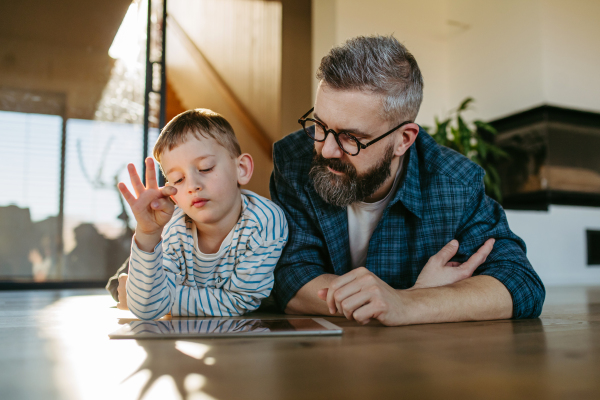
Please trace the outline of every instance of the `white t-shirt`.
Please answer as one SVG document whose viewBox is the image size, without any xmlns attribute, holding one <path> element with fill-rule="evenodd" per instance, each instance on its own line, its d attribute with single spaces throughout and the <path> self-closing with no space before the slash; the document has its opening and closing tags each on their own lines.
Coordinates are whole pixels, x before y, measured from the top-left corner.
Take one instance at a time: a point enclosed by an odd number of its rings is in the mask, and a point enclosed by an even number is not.
<svg viewBox="0 0 600 400">
<path fill-rule="evenodd" d="M 365 265 L 368 251 L 369 242 L 373 233 L 377 226 L 386 207 L 393 197 L 397 189 L 400 179 L 402 167 L 402 161 L 399 168 L 392 187 L 388 194 L 382 199 L 374 203 L 358 202 L 352 204 L 347 207 L 348 225 L 349 241 L 351 256 L 351 262 L 352 270 Z"/>
</svg>

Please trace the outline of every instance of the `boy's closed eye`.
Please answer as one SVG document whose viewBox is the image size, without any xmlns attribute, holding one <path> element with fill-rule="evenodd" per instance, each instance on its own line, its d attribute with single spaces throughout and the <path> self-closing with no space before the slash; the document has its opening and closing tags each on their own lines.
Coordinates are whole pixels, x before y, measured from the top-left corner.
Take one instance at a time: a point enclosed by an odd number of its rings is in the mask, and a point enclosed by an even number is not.
<svg viewBox="0 0 600 400">
<path fill-rule="evenodd" d="M 198 171 L 202 173 L 206 173 L 211 172 L 214 168 L 214 166 L 211 167 L 203 169 L 199 169 Z M 176 179 L 172 180 L 173 183 L 171 184 L 175 185 L 183 182 L 184 178 L 185 177 L 183 177 Z"/>
</svg>

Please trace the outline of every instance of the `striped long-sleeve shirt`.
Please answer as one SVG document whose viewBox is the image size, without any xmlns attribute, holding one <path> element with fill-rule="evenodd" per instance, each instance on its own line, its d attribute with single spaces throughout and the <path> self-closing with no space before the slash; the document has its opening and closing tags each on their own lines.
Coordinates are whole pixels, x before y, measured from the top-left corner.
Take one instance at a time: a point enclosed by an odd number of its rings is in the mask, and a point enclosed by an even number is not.
<svg viewBox="0 0 600 400">
<path fill-rule="evenodd" d="M 130 310 L 140 319 L 147 320 L 160 318 L 170 311 L 173 316 L 237 316 L 256 309 L 262 300 L 270 294 L 274 283 L 273 271 L 288 239 L 288 225 L 282 210 L 271 201 L 247 190 L 242 190 L 242 214 L 216 254 L 202 254 L 195 243 L 196 231 L 195 223 L 180 208 L 176 207 L 173 217 L 163 230 L 162 240 L 151 253 L 140 250 L 133 239 L 127 284 L 127 303 Z"/>
</svg>

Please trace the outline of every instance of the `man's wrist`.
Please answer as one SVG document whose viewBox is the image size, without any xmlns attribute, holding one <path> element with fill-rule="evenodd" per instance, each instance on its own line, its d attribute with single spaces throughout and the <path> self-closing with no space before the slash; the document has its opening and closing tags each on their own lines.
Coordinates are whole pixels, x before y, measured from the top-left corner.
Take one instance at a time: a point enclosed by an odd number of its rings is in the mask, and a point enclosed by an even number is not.
<svg viewBox="0 0 600 400">
<path fill-rule="evenodd" d="M 149 234 L 141 232 L 135 232 L 134 239 L 139 249 L 145 252 L 152 253 L 154 249 L 161 239 L 161 232 L 153 233 Z"/>
<path fill-rule="evenodd" d="M 408 289 L 397 289 L 396 292 L 399 298 L 399 308 L 397 311 L 398 318 L 397 325 L 408 325 L 420 323 L 419 321 L 422 317 L 422 311 L 418 299 L 422 293 L 418 293 L 421 289 L 413 287 Z"/>
</svg>

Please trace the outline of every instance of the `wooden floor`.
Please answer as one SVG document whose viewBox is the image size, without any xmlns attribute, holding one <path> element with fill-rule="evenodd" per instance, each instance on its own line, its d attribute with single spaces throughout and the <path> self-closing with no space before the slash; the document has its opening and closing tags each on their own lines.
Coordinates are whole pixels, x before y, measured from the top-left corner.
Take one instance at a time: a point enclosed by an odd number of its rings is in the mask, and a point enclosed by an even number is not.
<svg viewBox="0 0 600 400">
<path fill-rule="evenodd" d="M 600 399 L 600 287 L 572 287 L 568 288 L 549 288 L 542 318 L 533 320 L 461 323 L 388 328 L 372 325 L 362 327 L 338 318 L 328 319 L 346 329 L 342 337 L 316 338 L 311 337 L 192 340 L 109 340 L 107 334 L 119 327 L 119 321 L 133 317 L 128 312 L 115 309 L 113 300 L 101 290 L 0 292 L 0 399 L 11 399 L 320 399 L 408 399 Z"/>
</svg>

